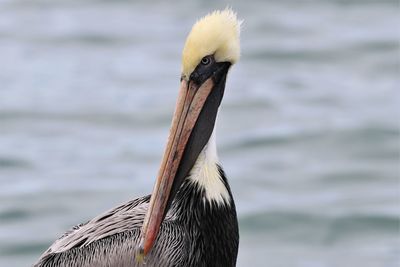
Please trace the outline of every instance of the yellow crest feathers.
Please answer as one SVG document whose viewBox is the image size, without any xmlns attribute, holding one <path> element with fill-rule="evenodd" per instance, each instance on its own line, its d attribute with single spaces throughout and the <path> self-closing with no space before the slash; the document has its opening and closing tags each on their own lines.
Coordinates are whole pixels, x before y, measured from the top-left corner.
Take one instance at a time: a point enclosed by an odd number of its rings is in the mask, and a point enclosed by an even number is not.
<svg viewBox="0 0 400 267">
<path fill-rule="evenodd" d="M 238 61 L 240 54 L 240 27 L 241 21 L 238 21 L 236 14 L 230 9 L 226 9 L 222 11 L 215 11 L 205 16 L 195 23 L 185 42 L 182 58 L 182 75 L 184 79 L 189 79 L 189 76 L 204 56 L 210 55 L 214 55 L 215 61 L 220 62 L 227 61 L 233 64 Z"/>
</svg>

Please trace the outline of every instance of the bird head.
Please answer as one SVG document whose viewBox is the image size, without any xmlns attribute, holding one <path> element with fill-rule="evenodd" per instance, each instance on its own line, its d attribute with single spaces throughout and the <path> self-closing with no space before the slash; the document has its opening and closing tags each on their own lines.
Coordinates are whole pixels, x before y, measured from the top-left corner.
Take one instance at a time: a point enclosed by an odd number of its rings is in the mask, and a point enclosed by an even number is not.
<svg viewBox="0 0 400 267">
<path fill-rule="evenodd" d="M 240 54 L 240 43 L 239 39 L 240 35 L 240 28 L 241 22 L 237 20 L 236 14 L 231 9 L 227 9 L 222 11 L 215 11 L 205 16 L 195 23 L 185 42 L 182 55 L 182 79 L 189 80 L 191 75 L 200 64 L 208 63 L 207 59 L 203 60 L 204 58 L 213 57 L 215 63 L 226 62 L 233 64 L 239 60 Z"/>
<path fill-rule="evenodd" d="M 231 66 L 238 61 L 240 53 L 240 45 L 239 38 L 241 22 L 237 20 L 236 14 L 230 8 L 222 11 L 215 11 L 207 15 L 195 23 L 187 38 L 183 49 L 181 81 L 178 99 L 167 144 L 161 164 L 156 183 L 154 187 L 149 206 L 143 225 L 141 234 L 142 238 L 138 256 L 141 258 L 147 254 L 153 246 L 161 224 L 181 184 L 192 168 L 202 150 L 206 145 L 213 131 L 218 109 L 224 93 L 226 77 Z"/>
</svg>

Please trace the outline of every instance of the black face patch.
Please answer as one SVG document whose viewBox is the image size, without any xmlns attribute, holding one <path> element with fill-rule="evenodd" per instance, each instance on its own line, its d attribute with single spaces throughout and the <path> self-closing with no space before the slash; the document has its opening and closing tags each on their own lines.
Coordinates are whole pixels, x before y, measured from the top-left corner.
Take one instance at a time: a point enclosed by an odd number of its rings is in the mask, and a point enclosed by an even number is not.
<svg viewBox="0 0 400 267">
<path fill-rule="evenodd" d="M 227 69 L 232 64 L 228 62 L 216 62 L 214 57 L 213 55 L 209 55 L 204 57 L 203 57 L 200 62 L 194 70 L 190 76 L 190 80 L 194 82 L 195 84 L 200 85 L 203 83 L 214 74 L 217 72 L 221 71 L 221 69 Z"/>
</svg>

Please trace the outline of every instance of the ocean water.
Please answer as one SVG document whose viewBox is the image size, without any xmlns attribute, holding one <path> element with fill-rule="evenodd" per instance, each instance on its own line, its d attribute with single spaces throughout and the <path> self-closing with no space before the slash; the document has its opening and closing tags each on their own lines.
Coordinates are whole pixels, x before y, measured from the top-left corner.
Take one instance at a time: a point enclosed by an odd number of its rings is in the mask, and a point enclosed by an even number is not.
<svg viewBox="0 0 400 267">
<path fill-rule="evenodd" d="M 51 243 L 67 229 L 125 201 L 151 192 L 164 147 L 179 85 L 181 51 L 186 35 L 197 18 L 216 8 L 233 7 L 244 21 L 242 29 L 242 57 L 230 73 L 218 121 L 217 139 L 220 159 L 230 181 L 238 209 L 241 236 L 238 266 L 299 267 L 394 267 L 400 265 L 400 160 L 399 116 L 400 118 L 399 1 L 345 0 L 295 1 L 169 1 L 101 1 L 1 0 L 0 5 L 0 266 L 30 266 Z"/>
</svg>

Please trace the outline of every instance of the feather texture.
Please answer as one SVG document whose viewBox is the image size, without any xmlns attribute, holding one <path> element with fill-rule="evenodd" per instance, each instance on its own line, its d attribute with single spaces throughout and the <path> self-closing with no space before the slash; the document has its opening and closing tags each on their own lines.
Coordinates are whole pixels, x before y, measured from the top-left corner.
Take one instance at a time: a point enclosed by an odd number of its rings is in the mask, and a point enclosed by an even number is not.
<svg viewBox="0 0 400 267">
<path fill-rule="evenodd" d="M 217 166 L 223 183 L 226 187 L 230 197 L 230 205 L 220 205 L 215 201 L 202 201 L 207 196 L 204 188 L 188 179 L 183 183 L 166 217 L 162 223 L 155 245 L 145 259 L 145 264 L 137 262 L 135 258 L 137 248 L 140 241 L 140 231 L 149 201 L 150 195 L 130 201 L 94 218 L 86 223 L 74 227 L 63 235 L 45 252 L 34 266 L 39 267 L 73 267 L 77 266 L 86 267 L 104 267 L 108 266 L 131 267 L 144 266 L 148 267 L 165 266 L 235 266 L 239 240 L 237 219 L 234 202 L 227 182 L 224 173 L 221 168 Z"/>
</svg>

